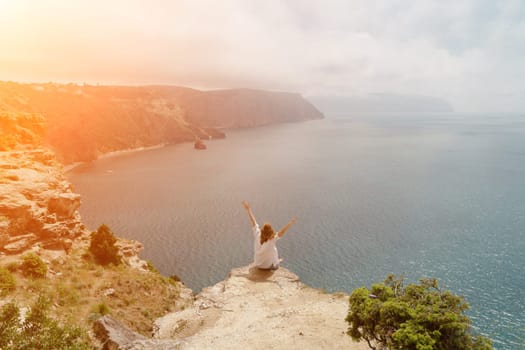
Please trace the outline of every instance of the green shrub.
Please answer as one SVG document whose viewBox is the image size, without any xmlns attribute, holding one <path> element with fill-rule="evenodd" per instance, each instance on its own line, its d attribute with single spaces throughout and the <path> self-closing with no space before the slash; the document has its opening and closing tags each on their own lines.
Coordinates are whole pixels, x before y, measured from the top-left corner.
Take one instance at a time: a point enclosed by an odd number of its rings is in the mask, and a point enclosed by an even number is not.
<svg viewBox="0 0 525 350">
<path fill-rule="evenodd" d="M 160 273 L 156 267 L 155 267 L 151 261 L 147 260 L 146 263 L 147 261 L 147 267 L 149 271 L 157 274 L 161 274 Z"/>
<path fill-rule="evenodd" d="M 348 334 L 356 341 L 365 340 L 371 349 L 378 349 L 387 348 L 391 350 L 492 350 L 492 343 L 488 338 L 472 335 L 471 320 L 463 313 L 468 309 L 468 305 L 462 298 L 447 291 L 439 290 L 437 279 L 421 279 L 419 284 L 403 285 L 403 280 L 390 274 L 384 283 L 372 285 L 370 289 L 364 287 L 354 290 L 349 298 L 350 306 L 346 320 L 349 324 Z"/>
<path fill-rule="evenodd" d="M 88 342 L 86 333 L 80 328 L 76 326 L 68 324 L 61 324 L 48 316 L 49 301 L 43 297 L 39 297 L 26 316 L 24 321 L 20 323 L 20 310 L 15 304 L 11 303 L 4 305 L 0 311 L 0 349 L 11 349 L 15 350 L 32 349 L 71 349 L 86 350 L 91 348 Z"/>
<path fill-rule="evenodd" d="M 6 348 L 11 344 L 13 344 L 15 339 L 17 339 L 20 326 L 19 322 L 20 320 L 20 312 L 17 306 L 13 303 L 9 303 L 4 305 L 0 311 L 0 349 Z"/>
<path fill-rule="evenodd" d="M 91 233 L 91 241 L 89 249 L 97 263 L 103 265 L 113 264 L 117 265 L 120 264 L 121 260 L 118 249 L 115 244 L 116 243 L 116 239 L 113 234 L 107 226 L 103 224 L 96 231 Z"/>
<path fill-rule="evenodd" d="M 22 262 L 19 267 L 21 272 L 25 276 L 36 278 L 41 278 L 46 276 L 47 271 L 48 267 L 42 260 L 39 256 L 33 253 L 29 253 L 22 256 Z"/>
<path fill-rule="evenodd" d="M 94 321 L 102 316 L 106 315 L 110 313 L 110 309 L 105 303 L 101 303 L 99 304 L 93 305 L 92 309 L 92 313 L 90 314 L 89 319 L 92 321 Z"/>
<path fill-rule="evenodd" d="M 181 282 L 181 280 L 179 276 L 175 274 L 174 274 L 169 277 L 169 278 L 174 281 L 177 282 Z"/>
<path fill-rule="evenodd" d="M 6 295 L 8 293 L 12 291 L 16 288 L 16 282 L 14 277 L 11 273 L 10 271 L 3 267 L 0 267 L 0 296 Z"/>
<path fill-rule="evenodd" d="M 56 294 L 58 297 L 58 305 L 63 306 L 72 306 L 77 305 L 80 301 L 80 297 L 76 289 L 71 286 L 67 285 L 63 283 L 59 283 L 56 287 Z"/>
<path fill-rule="evenodd" d="M 27 284 L 25 288 L 29 291 L 34 294 L 44 294 L 49 292 L 48 288 L 52 285 L 48 283 L 43 283 L 44 279 L 30 279 Z"/>
</svg>

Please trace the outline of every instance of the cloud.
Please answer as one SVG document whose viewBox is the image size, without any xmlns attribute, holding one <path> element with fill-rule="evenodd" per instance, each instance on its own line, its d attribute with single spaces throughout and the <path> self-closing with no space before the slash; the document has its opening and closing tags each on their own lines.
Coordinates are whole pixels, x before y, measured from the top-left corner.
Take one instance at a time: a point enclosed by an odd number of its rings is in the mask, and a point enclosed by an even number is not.
<svg viewBox="0 0 525 350">
<path fill-rule="evenodd" d="M 387 0 L 324 1 L 318 0 L 287 0 L 162 1 L 116 0 L 108 2 L 83 0 L 74 2 L 63 0 L 34 1 L 22 0 L 16 1 L 0 0 L 0 79 L 80 81 L 108 83 L 160 83 L 188 85 L 203 88 L 250 87 L 299 91 L 305 94 L 357 95 L 377 92 L 432 95 L 448 99 L 457 109 L 478 111 L 525 110 L 523 79 L 525 75 L 524 65 L 520 62 L 525 52 L 525 7 L 520 0 L 491 1 L 487 0 Z"/>
</svg>

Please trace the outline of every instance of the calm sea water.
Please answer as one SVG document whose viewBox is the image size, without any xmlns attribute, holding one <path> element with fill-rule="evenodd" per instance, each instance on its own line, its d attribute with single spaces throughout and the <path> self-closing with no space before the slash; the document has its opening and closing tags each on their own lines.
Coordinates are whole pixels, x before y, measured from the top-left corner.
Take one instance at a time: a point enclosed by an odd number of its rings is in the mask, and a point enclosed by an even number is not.
<svg viewBox="0 0 525 350">
<path fill-rule="evenodd" d="M 258 221 L 268 221 L 278 228 L 295 214 L 301 219 L 277 245 L 286 267 L 297 273 L 306 284 L 332 291 L 346 291 L 381 280 L 389 273 L 405 274 L 410 282 L 427 275 L 439 278 L 441 285 L 465 296 L 471 306 L 469 313 L 477 330 L 493 339 L 496 349 L 525 349 L 525 115 L 433 115 L 352 117 L 229 131 L 227 139 L 208 142 L 208 151 L 195 151 L 189 143 L 101 160 L 74 170 L 68 176 L 83 199 L 81 214 L 92 230 L 102 223 L 108 224 L 116 234 L 142 241 L 146 247 L 143 256 L 151 261 L 165 274 L 177 274 L 195 291 L 223 279 L 231 268 L 251 263 L 252 245 L 249 220 L 241 205 L 244 198 L 251 203 Z"/>
</svg>

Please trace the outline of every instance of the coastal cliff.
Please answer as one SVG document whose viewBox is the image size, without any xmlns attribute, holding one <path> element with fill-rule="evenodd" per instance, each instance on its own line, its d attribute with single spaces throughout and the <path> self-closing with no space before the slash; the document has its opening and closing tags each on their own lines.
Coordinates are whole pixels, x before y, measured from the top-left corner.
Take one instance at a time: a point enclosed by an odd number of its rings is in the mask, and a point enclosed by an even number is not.
<svg viewBox="0 0 525 350">
<path fill-rule="evenodd" d="M 23 84 L 11 82 L 0 82 L 0 112 L 21 113 L 37 113 L 45 118 L 44 142 L 55 151 L 59 160 L 65 164 L 96 159 L 103 154 L 121 150 L 184 142 L 191 142 L 196 139 L 225 138 L 223 128 L 251 127 L 273 123 L 292 122 L 323 118 L 322 114 L 312 105 L 298 94 L 245 89 L 206 91 L 201 91 L 189 88 L 170 86 L 102 86 L 48 83 L 44 84 Z"/>
<path fill-rule="evenodd" d="M 297 93 L 277 92 L 249 89 L 229 89 L 231 90 L 197 91 L 179 99 L 181 106 L 186 112 L 186 120 L 199 125 L 224 129 L 250 127 L 286 122 L 295 122 L 322 118 L 323 116 L 313 105 Z M 165 91 L 171 91 L 168 86 Z"/>
<path fill-rule="evenodd" d="M 89 328 L 93 327 L 90 338 L 93 345 L 105 349 L 225 349 L 266 348 L 280 349 L 333 348 L 365 349 L 363 344 L 355 343 L 345 334 L 347 327 L 344 320 L 348 307 L 347 295 L 341 293 L 331 294 L 305 286 L 294 273 L 283 268 L 276 271 L 262 271 L 250 266 L 233 269 L 225 280 L 205 289 L 196 296 L 176 278 L 163 277 L 148 263 L 140 259 L 139 254 L 143 247 L 140 242 L 119 238 L 116 243 L 123 265 L 96 266 L 89 254 L 90 231 L 82 224 L 79 213 L 80 197 L 64 177 L 63 168 L 51 151 L 42 147 L 40 140 L 42 117 L 30 114 L 0 114 L 0 131 L 9 136 L 0 143 L 0 268 L 10 273 L 16 281 L 14 288 L 1 291 L 0 307 L 14 301 L 21 307 L 26 308 L 40 295 L 49 299 L 53 305 L 52 314 L 55 318 Z M 46 267 L 43 275 L 35 279 L 24 274 L 20 266 L 28 252 L 39 258 Z"/>
<path fill-rule="evenodd" d="M 0 212 L 0 308 L 12 302 L 22 309 L 34 304 L 37 298 L 42 297 L 52 303 L 52 317 L 87 328 L 91 327 L 92 319 L 104 314 L 111 314 L 136 332 L 147 334 L 151 333 L 153 320 L 169 312 L 179 310 L 192 300 L 192 292 L 175 278 L 162 277 L 149 263 L 141 259 L 139 255 L 144 246 L 139 242 L 118 237 L 115 243 L 120 264 L 103 266 L 96 263 L 90 253 L 91 231 L 85 227 L 78 212 L 81 202 L 80 195 L 74 192 L 72 185 L 64 178 L 64 169 L 51 150 L 44 148 L 41 143 L 42 117 L 35 114 L 12 114 L 0 113 Z"/>
<path fill-rule="evenodd" d="M 78 237 L 86 230 L 81 222 L 78 210 L 80 203 L 80 196 L 72 191 L 72 185 L 64 178 L 62 166 L 57 161 L 52 152 L 42 147 L 40 142 L 43 131 L 43 119 L 40 115 L 28 114 L 10 114 L 2 113 L 0 117 L 0 123 L 3 139 L 0 145 L 0 210 L 0 252 L 7 254 L 15 254 L 27 250 L 37 243 L 43 248 L 68 250 L 72 244 L 72 240 Z"/>
</svg>

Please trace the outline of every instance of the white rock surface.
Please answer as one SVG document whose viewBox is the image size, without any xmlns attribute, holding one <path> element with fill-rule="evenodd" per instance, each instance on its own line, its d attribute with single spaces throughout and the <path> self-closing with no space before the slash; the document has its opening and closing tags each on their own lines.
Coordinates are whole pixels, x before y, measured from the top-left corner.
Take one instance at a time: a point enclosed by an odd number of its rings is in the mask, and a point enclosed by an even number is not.
<svg viewBox="0 0 525 350">
<path fill-rule="evenodd" d="M 206 288 L 198 295 L 192 307 L 157 319 L 154 325 L 154 337 L 161 339 L 177 338 L 180 342 L 181 349 L 355 349 L 364 350 L 369 348 L 365 343 L 354 343 L 346 333 L 347 327 L 345 320 L 348 309 L 348 297 L 343 294 L 329 294 L 309 287 L 300 282 L 296 275 L 284 268 L 274 271 L 263 271 L 251 266 L 245 266 L 231 271 L 229 277 L 213 286 Z"/>
</svg>

